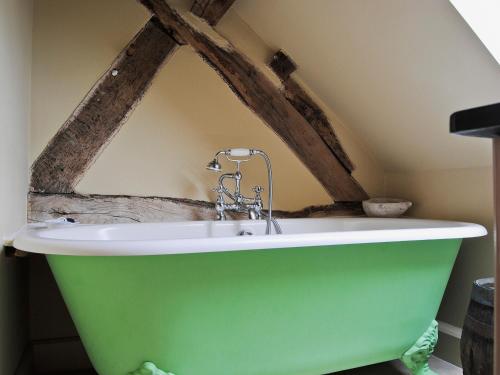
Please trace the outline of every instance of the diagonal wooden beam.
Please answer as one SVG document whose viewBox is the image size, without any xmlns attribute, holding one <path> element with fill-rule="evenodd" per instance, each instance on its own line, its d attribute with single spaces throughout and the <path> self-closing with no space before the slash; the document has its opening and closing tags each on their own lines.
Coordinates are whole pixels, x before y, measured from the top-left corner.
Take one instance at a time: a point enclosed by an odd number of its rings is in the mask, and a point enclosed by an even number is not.
<svg viewBox="0 0 500 375">
<path fill-rule="evenodd" d="M 296 63 L 283 51 L 279 49 L 272 57 L 269 65 L 275 74 L 283 81 L 288 79 L 292 73 L 296 71 L 297 67 Z"/>
<path fill-rule="evenodd" d="M 191 8 L 191 12 L 201 18 L 208 22 L 210 25 L 215 26 L 218 22 L 231 6 L 235 0 L 194 0 Z"/>
<path fill-rule="evenodd" d="M 97 82 L 53 138 L 33 164 L 30 191 L 72 193 L 76 185 L 86 171 L 97 157 L 99 153 L 127 120 L 128 116 L 141 99 L 162 65 L 173 52 L 178 44 L 185 44 L 182 40 L 173 38 L 166 33 L 162 25 L 153 17 L 125 48 L 114 61 L 111 66 Z M 204 2 L 196 0 L 192 8 L 201 10 L 214 25 L 235 0 L 218 0 Z"/>
<path fill-rule="evenodd" d="M 240 52 L 212 28 L 208 28 L 207 24 L 203 22 L 197 23 L 192 19 L 178 13 L 174 10 L 163 0 L 138 0 L 147 7 L 175 37 L 190 44 L 203 59 L 218 72 L 238 97 L 272 129 L 279 135 L 282 139 L 296 154 L 336 201 L 359 201 L 367 198 L 367 194 L 326 145 L 317 133 L 304 118 L 283 96 L 276 85 L 252 64 L 249 59 Z"/>
<path fill-rule="evenodd" d="M 285 97 L 294 107 L 309 123 L 313 127 L 324 142 L 336 156 L 349 173 L 354 170 L 354 166 L 341 144 L 333 128 L 324 112 L 294 79 L 290 75 L 296 70 L 297 66 L 289 56 L 284 51 L 278 51 L 272 58 L 269 65 L 276 75 L 281 79 L 283 86 L 281 90 Z"/>
<path fill-rule="evenodd" d="M 98 81 L 52 139 L 32 166 L 31 191 L 66 193 L 73 192 L 75 186 L 84 173 L 94 161 L 99 153 L 124 123 L 150 85 L 154 77 L 168 56 L 172 54 L 178 44 L 166 33 L 162 25 L 153 17 L 125 48 L 114 61 L 111 66 Z"/>
</svg>

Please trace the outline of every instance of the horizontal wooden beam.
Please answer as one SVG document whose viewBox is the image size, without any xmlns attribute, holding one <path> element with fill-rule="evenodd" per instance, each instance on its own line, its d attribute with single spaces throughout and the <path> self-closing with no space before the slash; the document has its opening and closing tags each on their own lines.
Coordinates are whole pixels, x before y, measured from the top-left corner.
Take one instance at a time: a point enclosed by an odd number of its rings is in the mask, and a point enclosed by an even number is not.
<svg viewBox="0 0 500 375">
<path fill-rule="evenodd" d="M 92 224 L 181 221 L 198 220 L 213 220 L 217 217 L 214 204 L 209 202 L 187 199 L 159 197 L 148 197 L 117 195 L 46 194 L 40 193 L 30 193 L 28 200 L 28 221 L 33 222 L 41 222 L 63 216 L 72 218 L 81 223 Z M 273 211 L 276 218 L 292 218 L 338 216 L 363 216 L 361 205 L 357 202 L 337 203 L 325 206 L 313 206 L 297 211 Z M 244 218 L 241 214 L 228 216 L 235 219 Z"/>
<path fill-rule="evenodd" d="M 182 40 L 191 45 L 202 58 L 206 60 L 209 65 L 215 69 L 243 102 L 272 129 L 276 132 L 321 183 L 329 194 L 337 201 L 360 201 L 367 198 L 367 194 L 345 168 L 303 116 L 283 96 L 276 85 L 251 63 L 249 59 L 240 52 L 212 28 L 208 28 L 176 12 L 163 0 L 140 0 L 176 38 Z"/>
<path fill-rule="evenodd" d="M 201 18 L 207 21 L 212 26 L 216 25 L 218 22 L 231 6 L 235 0 L 194 0 L 191 8 L 191 12 Z"/>
<path fill-rule="evenodd" d="M 52 139 L 32 166 L 31 191 L 44 192 L 70 193 L 102 149 L 118 131 L 149 87 L 155 75 L 167 58 L 175 49 L 177 44 L 165 31 L 163 27 L 153 17 L 123 50 L 74 111 Z"/>
<path fill-rule="evenodd" d="M 276 75 L 281 79 L 283 84 L 282 91 L 285 97 L 301 115 L 305 118 L 318 134 L 326 145 L 335 155 L 342 164 L 345 169 L 350 173 L 354 170 L 354 165 L 343 148 L 332 126 L 324 112 L 296 81 L 289 75 L 296 69 L 296 65 L 286 53 L 280 50 L 272 58 L 269 65 Z"/>
</svg>

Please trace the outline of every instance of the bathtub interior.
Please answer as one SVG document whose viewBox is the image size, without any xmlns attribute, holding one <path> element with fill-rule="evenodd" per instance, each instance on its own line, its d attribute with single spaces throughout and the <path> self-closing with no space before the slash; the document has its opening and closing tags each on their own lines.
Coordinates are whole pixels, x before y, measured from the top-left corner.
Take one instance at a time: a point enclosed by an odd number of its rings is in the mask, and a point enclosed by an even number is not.
<svg viewBox="0 0 500 375">
<path fill-rule="evenodd" d="M 233 237 L 243 230 L 249 231 L 255 235 L 265 235 L 266 221 L 258 220 L 238 220 L 236 221 L 197 221 L 162 223 L 143 223 L 104 225 L 82 225 L 68 226 L 51 229 L 45 229 L 37 233 L 38 237 L 45 239 L 52 239 L 82 241 L 110 241 L 171 240 Z M 320 218 L 316 219 L 280 219 L 279 222 L 285 235 L 294 235 L 298 234 L 355 232 L 388 230 L 392 231 L 418 229 L 435 229 L 458 228 L 464 225 L 471 225 L 464 223 L 430 220 L 408 219 L 350 218 Z"/>
<path fill-rule="evenodd" d="M 48 255 L 49 262 L 92 362 L 100 375 L 122 375 L 137 368 L 143 361 L 152 361 L 166 371 L 179 375 L 318 375 L 398 358 L 418 339 L 435 317 L 460 244 L 460 239 L 395 242 L 229 252 L 178 254 L 173 255 L 108 257 Z"/>
</svg>

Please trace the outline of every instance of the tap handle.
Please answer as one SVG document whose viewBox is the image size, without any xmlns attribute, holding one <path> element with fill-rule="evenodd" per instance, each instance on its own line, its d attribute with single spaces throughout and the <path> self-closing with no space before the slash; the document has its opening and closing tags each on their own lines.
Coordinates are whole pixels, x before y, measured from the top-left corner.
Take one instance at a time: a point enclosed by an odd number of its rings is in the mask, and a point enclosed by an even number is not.
<svg viewBox="0 0 500 375">
<path fill-rule="evenodd" d="M 256 193 L 260 195 L 260 192 L 261 194 L 264 190 L 264 188 L 262 186 L 258 185 L 252 188 L 252 190 Z"/>
<path fill-rule="evenodd" d="M 224 190 L 221 185 L 211 190 L 217 193 L 217 202 L 219 203 L 223 203 L 224 201 Z"/>
<path fill-rule="evenodd" d="M 262 200 L 261 193 L 265 190 L 259 185 L 256 186 L 251 189 L 255 192 L 255 201 L 254 199 L 255 204 L 260 205 L 262 205 Z"/>
<path fill-rule="evenodd" d="M 251 156 L 252 154 L 252 150 L 245 148 L 235 148 L 227 150 L 227 153 L 231 156 L 240 157 Z"/>
</svg>

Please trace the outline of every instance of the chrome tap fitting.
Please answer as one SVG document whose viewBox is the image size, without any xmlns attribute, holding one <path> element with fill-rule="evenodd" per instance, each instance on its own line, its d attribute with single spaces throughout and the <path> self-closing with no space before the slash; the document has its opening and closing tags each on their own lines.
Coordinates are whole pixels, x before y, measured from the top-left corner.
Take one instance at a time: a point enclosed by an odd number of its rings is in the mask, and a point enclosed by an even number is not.
<svg viewBox="0 0 500 375">
<path fill-rule="evenodd" d="M 213 190 L 217 192 L 217 198 L 215 204 L 217 215 L 217 220 L 226 220 L 226 211 L 240 212 L 246 212 L 249 219 L 255 220 L 260 219 L 265 216 L 267 223 L 266 230 L 266 234 L 271 234 L 271 225 L 276 222 L 272 215 L 272 171 L 269 157 L 263 151 L 252 149 L 237 148 L 218 151 L 215 155 L 214 159 L 207 165 L 207 169 L 218 172 L 223 171 L 218 159 L 222 154 L 230 161 L 236 163 L 236 171 L 233 173 L 225 173 L 220 176 L 218 182 L 218 186 Z M 249 161 L 253 155 L 259 155 L 265 160 L 268 174 L 268 215 L 263 215 L 263 203 L 261 194 L 264 190 L 261 186 L 257 185 L 252 189 L 255 193 L 254 198 L 246 197 L 241 193 L 241 186 L 242 174 L 240 170 L 241 163 Z M 227 179 L 232 179 L 235 183 L 235 187 L 234 192 L 230 192 L 223 183 Z M 275 225 L 277 233 L 280 233 L 279 225 Z M 243 158 L 248 157 L 247 159 L 233 159 L 237 157 Z M 225 201 L 225 197 L 229 199 L 229 203 Z"/>
</svg>

